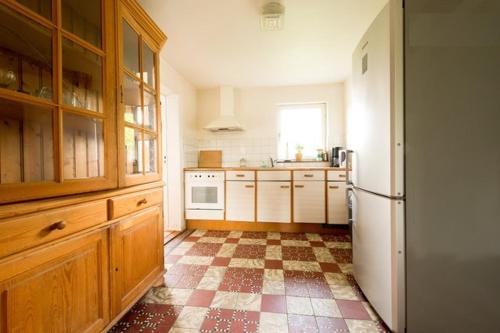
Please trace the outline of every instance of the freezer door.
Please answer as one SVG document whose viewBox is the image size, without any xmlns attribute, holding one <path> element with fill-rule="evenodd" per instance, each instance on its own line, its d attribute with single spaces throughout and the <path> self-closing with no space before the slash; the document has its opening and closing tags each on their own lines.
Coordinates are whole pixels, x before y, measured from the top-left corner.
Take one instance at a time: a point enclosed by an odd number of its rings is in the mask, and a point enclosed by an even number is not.
<svg viewBox="0 0 500 333">
<path fill-rule="evenodd" d="M 366 297 L 379 315 L 393 332 L 404 332 L 405 322 L 404 273 L 404 202 L 392 200 L 384 197 L 375 195 L 362 191 L 354 190 L 352 195 L 353 215 L 352 231 L 353 235 L 353 265 L 355 278 Z"/>
<path fill-rule="evenodd" d="M 404 196 L 403 170 L 404 166 L 403 99 L 403 41 L 402 8 L 400 0 L 391 0 L 376 18 L 362 38 L 353 54 L 352 83 L 352 106 L 347 113 L 347 148 L 353 151 L 352 160 L 353 165 L 351 181 L 358 187 L 389 196 Z"/>
</svg>

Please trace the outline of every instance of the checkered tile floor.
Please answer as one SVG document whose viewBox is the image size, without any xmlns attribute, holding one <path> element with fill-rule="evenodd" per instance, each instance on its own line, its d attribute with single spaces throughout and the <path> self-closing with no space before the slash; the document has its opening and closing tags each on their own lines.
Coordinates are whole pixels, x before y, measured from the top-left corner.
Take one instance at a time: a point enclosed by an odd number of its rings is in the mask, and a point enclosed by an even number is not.
<svg viewBox="0 0 500 333">
<path fill-rule="evenodd" d="M 270 332 L 274 333 L 293 332 L 383 332 L 387 331 L 360 292 L 352 276 L 352 255 L 350 239 L 347 235 L 331 235 L 260 232 L 212 231 L 196 230 L 166 255 L 166 287 L 153 288 L 110 332 Z"/>
</svg>

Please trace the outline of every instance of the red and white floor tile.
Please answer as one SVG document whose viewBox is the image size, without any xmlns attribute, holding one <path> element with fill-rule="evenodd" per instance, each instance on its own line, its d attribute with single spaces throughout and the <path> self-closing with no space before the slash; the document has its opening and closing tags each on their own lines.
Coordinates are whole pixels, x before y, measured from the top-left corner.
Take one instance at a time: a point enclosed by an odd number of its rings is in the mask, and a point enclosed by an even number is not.
<svg viewBox="0 0 500 333">
<path fill-rule="evenodd" d="M 359 290 L 352 275 L 352 253 L 350 240 L 347 235 L 330 235 L 263 232 L 209 231 L 197 230 L 168 252 L 165 258 L 166 272 L 166 287 L 154 288 L 113 327 L 111 332 L 268 332 L 276 333 L 293 332 L 386 332 L 387 330 L 377 317 Z"/>
</svg>

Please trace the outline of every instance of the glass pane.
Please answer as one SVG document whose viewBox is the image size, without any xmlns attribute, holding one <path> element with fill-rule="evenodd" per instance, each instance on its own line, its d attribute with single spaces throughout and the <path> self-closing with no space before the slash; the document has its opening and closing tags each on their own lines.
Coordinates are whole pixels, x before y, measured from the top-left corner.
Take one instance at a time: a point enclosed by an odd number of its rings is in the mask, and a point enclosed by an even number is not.
<svg viewBox="0 0 500 333">
<path fill-rule="evenodd" d="M 193 187 L 192 190 L 192 203 L 203 203 L 201 204 L 210 203 L 218 203 L 217 197 L 218 195 L 218 188 L 216 187 L 210 187 L 206 186 L 204 187 Z"/>
<path fill-rule="evenodd" d="M 52 39 L 51 32 L 43 27 L 19 15 L 2 5 L 0 5 L 0 88 L 5 88 L 47 99 L 52 99 Z"/>
<path fill-rule="evenodd" d="M 98 47 L 101 47 L 102 22 L 101 17 L 101 0 L 87 0 L 83 1 L 79 0 L 62 0 L 62 17 L 63 29 L 74 34 L 92 44 Z"/>
<path fill-rule="evenodd" d="M 51 0 L 17 0 L 17 2 L 25 6 L 46 18 L 51 19 L 52 15 L 52 9 Z"/>
<path fill-rule="evenodd" d="M 136 129 L 125 127 L 125 142 L 126 174 L 137 174 L 142 173 L 143 169 L 142 152 L 142 133 Z"/>
<path fill-rule="evenodd" d="M 122 25 L 123 29 L 123 58 L 124 66 L 133 73 L 138 76 L 140 75 L 139 68 L 139 37 L 137 33 L 132 29 L 128 23 L 124 20 Z"/>
<path fill-rule="evenodd" d="M 37 182 L 54 180 L 53 132 L 52 119 L 52 113 L 51 109 L 0 99 L 0 184 Z"/>
<path fill-rule="evenodd" d="M 63 135 L 64 179 L 77 179 L 99 177 L 104 176 L 104 150 L 103 127 L 102 121 L 96 119 L 65 113 L 63 119 Z"/>
<path fill-rule="evenodd" d="M 144 91 L 144 123 L 145 127 L 153 128 L 154 130 L 156 123 L 156 100 L 155 96 L 145 90 Z"/>
<path fill-rule="evenodd" d="M 124 74 L 123 100 L 124 106 L 124 117 L 125 121 L 136 124 L 142 124 L 141 100 L 141 96 L 140 87 L 139 81 L 135 80 L 128 76 L 129 75 Z"/>
<path fill-rule="evenodd" d="M 102 112 L 102 61 L 101 57 L 78 45 L 69 40 L 64 39 L 63 44 L 63 95 L 64 103 L 76 107 L 98 112 Z"/>
<path fill-rule="evenodd" d="M 157 144 L 156 137 L 152 136 L 148 134 L 144 134 L 144 150 L 145 168 L 145 172 L 148 173 L 156 173 L 157 171 L 157 166 L 156 168 L 157 160 Z"/>
<path fill-rule="evenodd" d="M 148 84 L 152 87 L 155 88 L 155 69 L 154 54 L 152 50 L 144 43 L 143 44 L 143 81 Z"/>
</svg>

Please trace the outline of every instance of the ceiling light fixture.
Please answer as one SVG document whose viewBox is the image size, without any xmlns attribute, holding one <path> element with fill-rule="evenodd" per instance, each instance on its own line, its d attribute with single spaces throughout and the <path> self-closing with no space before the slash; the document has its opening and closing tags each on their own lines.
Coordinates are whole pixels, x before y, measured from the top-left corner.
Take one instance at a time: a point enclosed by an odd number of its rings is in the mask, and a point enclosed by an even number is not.
<svg viewBox="0 0 500 333">
<path fill-rule="evenodd" d="M 278 31 L 283 29 L 283 18 L 285 9 L 283 5 L 276 1 L 270 1 L 262 6 L 261 23 L 261 29 L 264 31 Z"/>
</svg>

